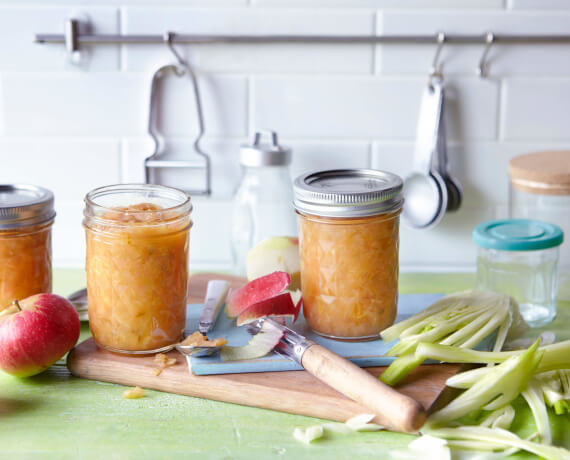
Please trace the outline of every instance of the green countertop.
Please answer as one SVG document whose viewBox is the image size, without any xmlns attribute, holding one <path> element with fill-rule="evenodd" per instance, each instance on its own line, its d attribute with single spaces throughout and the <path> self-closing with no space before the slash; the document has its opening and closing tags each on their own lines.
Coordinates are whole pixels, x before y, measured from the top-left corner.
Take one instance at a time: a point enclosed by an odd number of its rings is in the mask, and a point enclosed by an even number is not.
<svg viewBox="0 0 570 460">
<path fill-rule="evenodd" d="M 413 436 L 385 432 L 329 435 L 307 447 L 292 438 L 294 426 L 305 427 L 319 423 L 317 419 L 149 390 L 143 399 L 123 400 L 123 386 L 74 378 L 64 366 L 54 366 L 38 376 L 22 380 L 0 373 L 0 458 L 24 459 L 148 459 L 200 458 L 205 459 L 335 458 L 388 459 L 387 452 L 396 448 L 404 448 Z M 452 292 L 473 287 L 475 276 L 468 274 L 402 274 L 400 288 L 402 293 L 425 292 Z M 55 270 L 54 291 L 64 296 L 83 286 L 86 280 L 81 270 Z M 546 328 L 556 333 L 557 340 L 570 339 L 570 302 L 559 302 L 557 319 Z M 525 436 L 535 431 L 532 416 L 521 399 L 515 402 L 516 413 L 515 428 L 518 434 Z M 570 419 L 551 415 L 555 443 L 570 449 Z M 535 458 L 526 454 L 518 454 L 512 458 Z M 89 334 L 87 326 L 83 326 L 82 339 Z"/>
</svg>

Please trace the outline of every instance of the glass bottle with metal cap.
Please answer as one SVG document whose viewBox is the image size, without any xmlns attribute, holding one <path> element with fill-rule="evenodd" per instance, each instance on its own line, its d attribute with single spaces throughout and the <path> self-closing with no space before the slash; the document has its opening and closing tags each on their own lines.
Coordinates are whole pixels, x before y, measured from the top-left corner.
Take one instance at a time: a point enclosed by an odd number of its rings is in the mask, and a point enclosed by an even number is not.
<svg viewBox="0 0 570 460">
<path fill-rule="evenodd" d="M 241 180 L 234 197 L 232 212 L 232 251 L 234 270 L 235 274 L 246 275 L 245 263 L 248 250 L 265 238 L 275 236 L 295 236 L 297 232 L 295 215 L 292 204 L 293 199 L 292 186 L 289 169 L 291 161 L 291 149 L 285 146 L 279 145 L 277 133 L 273 131 L 259 131 L 255 133 L 252 145 L 243 145 L 240 149 L 240 161 L 243 172 Z M 269 136 L 270 143 L 263 142 L 264 135 Z"/>
<path fill-rule="evenodd" d="M 55 217 L 53 193 L 45 188 L 32 185 L 16 184 L 18 185 L 0 185 L 0 311 L 6 308 L 15 300 L 19 300 L 35 294 L 51 292 L 52 282 L 51 228 Z"/>
<path fill-rule="evenodd" d="M 378 338 L 380 332 L 394 322 L 396 315 L 399 267 L 398 257 L 399 241 L 399 217 L 403 202 L 402 190 L 403 182 L 401 178 L 391 173 L 365 169 L 348 169 L 323 171 L 302 175 L 294 181 L 294 205 L 298 215 L 303 311 L 308 325 L 317 333 L 326 337 L 343 340 L 368 340 Z"/>
</svg>

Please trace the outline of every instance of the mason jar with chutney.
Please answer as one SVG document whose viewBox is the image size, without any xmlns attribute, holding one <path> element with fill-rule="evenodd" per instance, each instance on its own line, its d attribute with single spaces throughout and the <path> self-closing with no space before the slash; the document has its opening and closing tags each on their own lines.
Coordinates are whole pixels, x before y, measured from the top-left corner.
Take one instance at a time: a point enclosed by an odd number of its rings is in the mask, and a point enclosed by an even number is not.
<svg viewBox="0 0 570 460">
<path fill-rule="evenodd" d="M 99 346 L 110 351 L 130 354 L 158 352 L 181 340 L 185 326 L 188 280 L 188 265 L 189 231 L 192 225 L 190 215 L 192 208 L 189 195 L 180 190 L 164 186 L 143 184 L 139 185 L 122 184 L 102 187 L 89 192 L 85 198 L 84 223 L 86 234 L 87 252 L 86 261 L 89 323 L 93 337 Z"/>
<path fill-rule="evenodd" d="M 294 204 L 298 217 L 301 270 L 301 281 L 304 315 L 308 324 L 314 332 L 328 338 L 351 341 L 377 339 L 382 330 L 394 323 L 397 308 L 399 264 L 398 260 L 399 244 L 399 217 L 403 203 L 401 178 L 391 173 L 368 169 L 344 169 L 314 172 L 297 177 L 294 184 Z"/>
<path fill-rule="evenodd" d="M 0 311 L 10 306 L 14 300 L 20 300 L 35 294 L 52 292 L 52 234 L 51 230 L 55 217 L 53 193 L 47 189 L 33 185 L 17 184 L 0 185 Z"/>
</svg>

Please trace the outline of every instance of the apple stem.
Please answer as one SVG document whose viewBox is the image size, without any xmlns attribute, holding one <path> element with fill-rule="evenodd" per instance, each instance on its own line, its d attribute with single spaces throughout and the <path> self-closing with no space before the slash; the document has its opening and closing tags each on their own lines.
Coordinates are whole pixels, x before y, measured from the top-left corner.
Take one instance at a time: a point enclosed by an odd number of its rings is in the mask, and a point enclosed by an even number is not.
<svg viewBox="0 0 570 460">
<path fill-rule="evenodd" d="M 13 306 L 17 308 L 18 311 L 22 311 L 22 309 L 18 301 L 19 300 L 14 300 L 12 303 Z"/>
</svg>

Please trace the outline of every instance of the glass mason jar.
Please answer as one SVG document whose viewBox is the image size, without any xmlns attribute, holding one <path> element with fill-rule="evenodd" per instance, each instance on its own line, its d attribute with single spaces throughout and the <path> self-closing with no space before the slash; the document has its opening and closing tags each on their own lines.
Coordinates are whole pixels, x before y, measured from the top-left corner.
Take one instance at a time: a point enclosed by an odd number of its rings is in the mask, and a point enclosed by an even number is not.
<svg viewBox="0 0 570 460">
<path fill-rule="evenodd" d="M 509 217 L 516 218 L 537 219 L 541 221 L 549 222 L 559 226 L 566 235 L 570 234 L 570 151 L 546 151 L 526 154 L 518 156 L 510 160 L 509 167 L 510 180 L 509 197 Z M 570 242 L 566 241 L 560 247 L 560 255 L 558 275 L 558 300 L 570 300 Z"/>
<path fill-rule="evenodd" d="M 38 293 L 49 293 L 52 289 L 52 267 L 51 230 L 55 217 L 53 193 L 47 189 L 31 185 L 0 185 L 0 311 L 5 309 L 15 300 L 19 300 Z"/>
<path fill-rule="evenodd" d="M 521 314 L 527 323 L 533 327 L 543 326 L 553 320 L 556 314 L 557 272 L 560 246 L 563 240 L 563 232 L 558 226 L 548 223 L 525 219 L 508 219 L 483 222 L 473 230 L 473 239 L 478 246 L 477 265 L 477 288 L 511 295 L 518 303 Z"/>
<path fill-rule="evenodd" d="M 89 192 L 85 198 L 84 225 L 86 232 L 87 254 L 86 260 L 89 324 L 93 336 L 98 345 L 113 352 L 134 353 L 155 353 L 182 339 L 185 323 L 188 281 L 188 264 L 189 230 L 192 225 L 190 196 L 184 192 L 173 188 L 156 185 L 125 184 L 102 187 Z"/>
<path fill-rule="evenodd" d="M 306 174 L 297 178 L 294 183 L 295 207 L 298 215 L 303 311 L 308 324 L 314 332 L 325 337 L 341 340 L 364 340 L 377 339 L 382 330 L 393 324 L 397 310 L 399 263 L 399 217 L 403 203 L 401 178 L 388 172 L 362 169 L 324 171 Z"/>
</svg>

